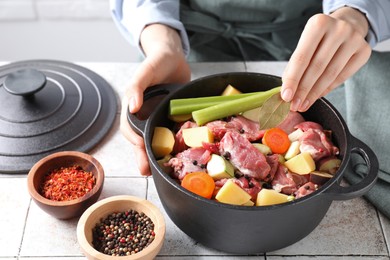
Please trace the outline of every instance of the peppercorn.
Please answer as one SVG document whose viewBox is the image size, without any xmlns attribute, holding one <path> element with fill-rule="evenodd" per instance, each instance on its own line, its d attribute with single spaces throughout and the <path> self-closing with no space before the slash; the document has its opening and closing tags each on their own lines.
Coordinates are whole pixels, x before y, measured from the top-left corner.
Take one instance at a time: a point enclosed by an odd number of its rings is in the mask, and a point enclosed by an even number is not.
<svg viewBox="0 0 390 260">
<path fill-rule="evenodd" d="M 262 188 L 268 189 L 272 189 L 272 185 L 270 183 L 266 182 L 262 183 Z"/>
<path fill-rule="evenodd" d="M 155 239 L 154 224 L 149 217 L 142 212 L 140 213 L 134 210 L 128 210 L 130 211 L 119 212 L 115 212 L 100 220 L 100 222 L 96 224 L 93 230 L 93 245 L 95 249 L 104 254 L 115 256 L 124 256 L 134 254 L 141 251 L 149 245 Z"/>
</svg>

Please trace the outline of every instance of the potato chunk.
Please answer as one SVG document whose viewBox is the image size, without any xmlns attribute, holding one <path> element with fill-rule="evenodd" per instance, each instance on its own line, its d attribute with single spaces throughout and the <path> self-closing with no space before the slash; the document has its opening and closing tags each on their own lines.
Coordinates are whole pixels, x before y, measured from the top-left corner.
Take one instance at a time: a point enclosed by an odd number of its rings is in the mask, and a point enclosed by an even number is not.
<svg viewBox="0 0 390 260">
<path fill-rule="evenodd" d="M 315 170 L 315 163 L 313 159 L 310 154 L 311 153 L 305 152 L 303 152 L 293 157 L 285 162 L 284 165 L 291 171 L 298 174 L 303 175 L 308 174 L 313 171 Z"/>
<path fill-rule="evenodd" d="M 277 204 L 285 203 L 291 200 L 291 196 L 290 196 L 283 194 L 271 189 L 263 189 L 257 194 L 256 206 L 265 206 Z"/>
<path fill-rule="evenodd" d="M 237 94 L 241 94 L 241 91 L 240 91 L 231 85 L 229 84 L 225 89 L 221 95 L 224 96 L 234 95 Z"/>
<path fill-rule="evenodd" d="M 222 187 L 218 192 L 216 196 L 216 199 L 221 202 L 224 203 L 236 205 L 243 205 L 248 203 L 251 198 L 249 194 L 236 184 L 230 179 L 222 186 Z"/>
<path fill-rule="evenodd" d="M 152 149 L 153 153 L 156 157 L 157 158 L 161 158 L 171 153 L 173 149 L 175 143 L 175 139 L 172 131 L 169 129 L 165 127 L 155 127 L 154 132 L 152 139 Z"/>
<path fill-rule="evenodd" d="M 192 118 L 192 114 L 181 114 L 177 115 L 170 115 L 168 116 L 172 121 L 177 122 L 179 123 L 184 122 L 191 119 Z"/>
<path fill-rule="evenodd" d="M 211 143 L 215 140 L 214 139 L 213 135 L 206 126 L 201 126 L 203 127 L 198 127 L 183 129 L 182 132 L 184 141 L 187 146 L 192 147 L 202 147 L 202 142 Z"/>
</svg>

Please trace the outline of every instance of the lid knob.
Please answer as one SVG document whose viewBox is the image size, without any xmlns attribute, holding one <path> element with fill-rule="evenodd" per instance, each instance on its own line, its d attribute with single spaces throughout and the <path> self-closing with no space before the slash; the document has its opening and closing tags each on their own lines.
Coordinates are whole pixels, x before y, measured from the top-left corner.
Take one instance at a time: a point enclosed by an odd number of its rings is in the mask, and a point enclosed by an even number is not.
<svg viewBox="0 0 390 260">
<path fill-rule="evenodd" d="M 4 81 L 3 85 L 5 90 L 11 94 L 15 95 L 26 96 L 24 97 L 30 96 L 39 91 L 43 88 L 46 82 L 46 76 L 41 72 L 35 69 L 21 69 L 23 70 L 18 70 L 7 75 Z"/>
</svg>

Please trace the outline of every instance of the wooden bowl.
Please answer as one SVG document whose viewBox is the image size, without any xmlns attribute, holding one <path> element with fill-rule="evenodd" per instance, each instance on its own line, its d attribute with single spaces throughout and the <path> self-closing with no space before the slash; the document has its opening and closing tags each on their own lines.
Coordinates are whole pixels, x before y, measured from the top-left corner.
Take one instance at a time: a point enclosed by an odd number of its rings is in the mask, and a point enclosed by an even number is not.
<svg viewBox="0 0 390 260">
<path fill-rule="evenodd" d="M 124 195 L 114 196 L 102 200 L 96 203 L 86 210 L 80 218 L 77 227 L 77 238 L 82 251 L 88 259 L 110 260 L 115 259 L 127 260 L 144 259 L 142 260 L 154 259 L 162 247 L 165 235 L 165 231 L 166 227 L 164 217 L 158 208 L 153 204 L 147 200 L 132 196 Z M 130 210 L 134 210 L 139 213 L 143 213 L 150 218 L 154 225 L 155 239 L 147 247 L 135 254 L 127 256 L 111 256 L 100 252 L 93 247 L 93 229 L 102 219 L 113 213 L 124 212 Z"/>
<path fill-rule="evenodd" d="M 39 207 L 49 214 L 59 219 L 68 219 L 78 217 L 90 206 L 97 201 L 102 191 L 104 180 L 104 171 L 100 163 L 95 158 L 88 154 L 75 151 L 64 151 L 51 154 L 38 161 L 30 170 L 27 177 L 28 190 L 32 198 Z M 92 172 L 96 179 L 96 182 L 92 190 L 81 197 L 73 200 L 65 201 L 56 201 L 48 199 L 39 193 L 44 176 L 56 169 L 63 167 L 70 167 L 75 165 L 80 166 L 85 171 Z"/>
</svg>

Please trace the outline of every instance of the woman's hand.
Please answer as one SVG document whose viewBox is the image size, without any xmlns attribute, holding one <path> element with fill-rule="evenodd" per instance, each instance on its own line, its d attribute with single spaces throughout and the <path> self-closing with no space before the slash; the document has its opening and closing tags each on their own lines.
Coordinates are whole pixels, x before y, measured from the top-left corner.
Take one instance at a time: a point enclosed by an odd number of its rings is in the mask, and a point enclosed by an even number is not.
<svg viewBox="0 0 390 260">
<path fill-rule="evenodd" d="M 355 73 L 366 63 L 369 58 L 371 53 L 371 49 L 365 38 L 368 31 L 368 22 L 364 14 L 355 9 L 348 7 L 344 7 L 337 10 L 330 15 L 318 14 L 311 17 L 307 23 L 296 48 L 290 59 L 282 77 L 283 84 L 281 92 L 283 100 L 287 101 L 291 101 L 291 110 L 296 111 L 304 112 L 319 98 L 325 95 L 338 86 Z"/>
<path fill-rule="evenodd" d="M 145 60 L 141 64 L 133 76 L 130 83 L 125 96 L 122 101 L 122 107 L 120 121 L 120 129 L 122 133 L 134 146 L 137 164 L 141 174 L 147 176 L 151 174 L 143 138 L 134 132 L 129 125 L 127 118 L 127 110 L 131 113 L 135 113 L 139 111 L 143 103 L 143 93 L 148 87 L 163 83 L 185 83 L 189 81 L 191 74 L 189 66 L 186 60 L 182 49 L 181 40 L 177 31 L 167 26 L 159 24 L 153 24 L 146 27 L 141 34 L 141 44 L 146 56 Z"/>
</svg>

